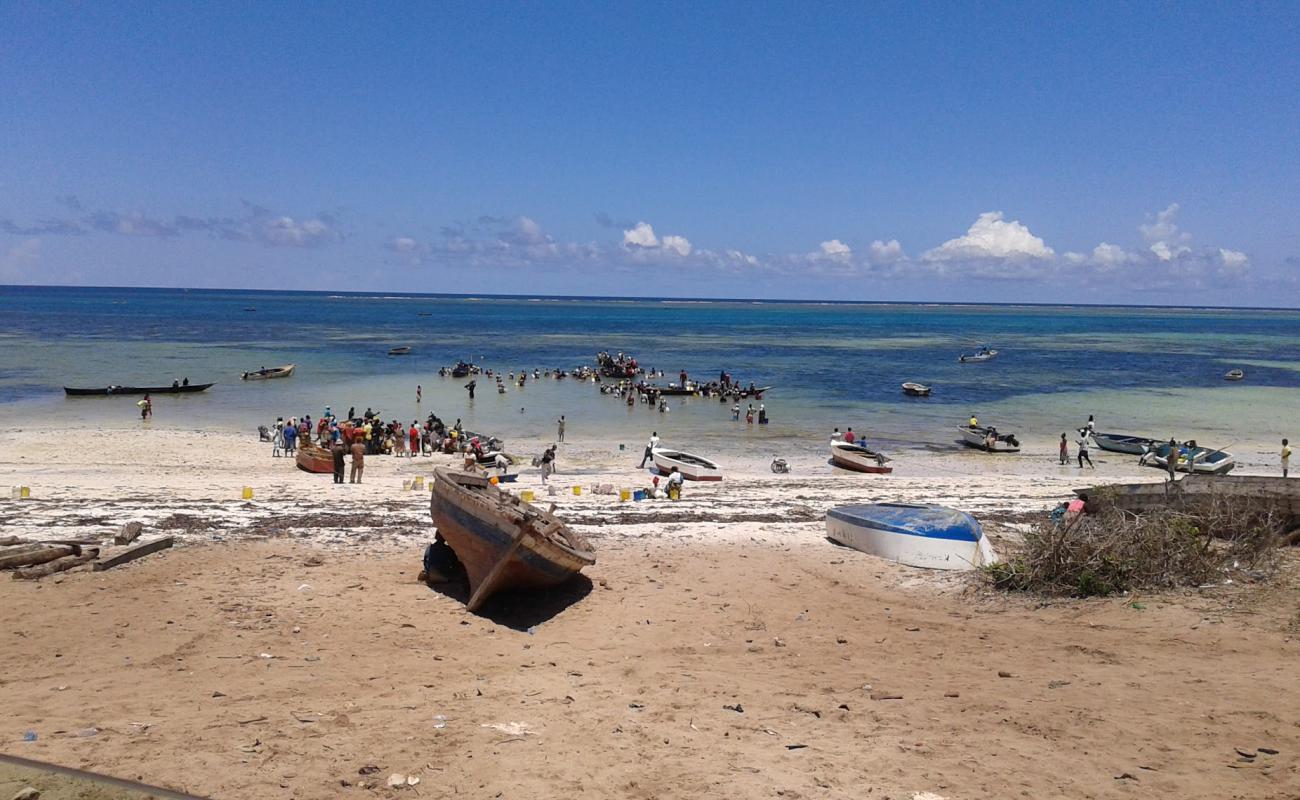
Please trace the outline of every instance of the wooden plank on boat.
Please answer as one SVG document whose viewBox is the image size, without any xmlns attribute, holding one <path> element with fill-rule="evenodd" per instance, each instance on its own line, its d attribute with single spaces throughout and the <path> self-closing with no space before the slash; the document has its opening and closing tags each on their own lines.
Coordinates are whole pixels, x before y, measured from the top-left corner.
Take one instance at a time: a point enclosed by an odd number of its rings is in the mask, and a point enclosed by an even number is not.
<svg viewBox="0 0 1300 800">
<path fill-rule="evenodd" d="M 75 554 L 74 547 L 70 545 L 60 545 L 43 544 L 30 548 L 22 548 L 21 552 L 9 554 L 0 554 L 0 569 L 7 569 L 37 565 Z"/>
<path fill-rule="evenodd" d="M 174 537 L 166 536 L 161 538 L 146 542 L 118 551 L 107 557 L 96 561 L 93 567 L 93 571 L 103 571 L 128 562 L 132 561 L 173 546 Z"/>
<path fill-rule="evenodd" d="M 526 534 L 524 529 L 520 528 L 515 531 L 514 539 L 511 544 L 504 552 L 492 569 L 475 590 L 467 604 L 467 610 L 475 611 L 490 595 L 498 578 L 523 544 Z"/>
<path fill-rule="evenodd" d="M 41 564 L 18 569 L 11 574 L 14 579 L 35 580 L 80 566 L 93 560 L 98 556 L 98 550 L 93 548 L 87 548 L 80 554 L 61 557 Z"/>
<path fill-rule="evenodd" d="M 137 521 L 133 521 L 125 524 L 114 537 L 114 543 L 118 545 L 125 545 L 129 544 L 139 537 L 143 529 L 143 524 Z"/>
</svg>

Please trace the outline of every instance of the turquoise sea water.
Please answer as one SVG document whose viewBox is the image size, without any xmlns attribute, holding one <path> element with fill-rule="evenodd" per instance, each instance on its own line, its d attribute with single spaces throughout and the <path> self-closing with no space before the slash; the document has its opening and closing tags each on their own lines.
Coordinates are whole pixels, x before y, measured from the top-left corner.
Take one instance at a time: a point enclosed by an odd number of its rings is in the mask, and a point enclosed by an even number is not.
<svg viewBox="0 0 1300 800">
<path fill-rule="evenodd" d="M 952 429 L 971 413 L 1030 439 L 1051 439 L 1095 413 L 1101 429 L 1161 436 L 1200 436 L 1203 441 L 1270 441 L 1283 435 L 1300 436 L 1300 311 L 1016 306 L 977 306 L 321 294 L 317 293 L 85 288 L 0 287 L 0 409 L 12 419 L 63 425 L 132 425 L 135 397 L 66 398 L 60 387 L 216 381 L 206 394 L 157 398 L 155 426 L 250 430 L 274 417 L 371 407 L 406 421 L 430 412 L 508 437 L 548 437 L 558 414 L 567 414 L 570 438 L 638 442 L 652 428 L 676 441 L 747 442 L 756 450 L 786 439 L 821 443 L 831 426 L 854 427 L 893 447 L 948 447 L 956 437 Z M 763 428 L 732 424 L 727 405 L 704 399 L 675 400 L 666 416 L 641 406 L 629 409 L 589 384 L 544 379 L 499 396 L 484 378 L 472 405 L 458 380 L 437 377 L 437 367 L 470 358 L 499 371 L 591 365 L 597 350 L 630 352 L 674 379 L 681 368 L 706 381 L 725 369 L 742 381 L 777 387 L 763 399 L 774 423 Z M 298 365 L 292 379 L 240 382 L 240 372 L 288 363 Z M 1002 353 L 985 365 L 957 363 L 981 341 Z M 906 399 L 898 386 L 909 379 L 934 385 L 933 398 Z M 1221 376 L 1233 366 L 1247 370 L 1247 380 L 1228 384 Z M 411 356 L 389 357 L 387 349 L 411 345 Z M 415 404 L 415 385 L 423 385 L 424 402 Z"/>
</svg>

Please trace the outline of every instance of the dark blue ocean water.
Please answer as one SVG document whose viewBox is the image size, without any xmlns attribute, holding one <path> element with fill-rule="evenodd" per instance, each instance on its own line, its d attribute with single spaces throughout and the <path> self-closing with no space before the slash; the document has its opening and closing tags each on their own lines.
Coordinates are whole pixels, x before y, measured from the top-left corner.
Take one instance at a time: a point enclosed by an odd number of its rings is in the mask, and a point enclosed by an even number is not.
<svg viewBox="0 0 1300 800">
<path fill-rule="evenodd" d="M 210 393 L 213 405 L 246 413 L 273 413 L 281 403 L 306 403 L 307 388 L 370 382 L 379 392 L 435 383 L 437 367 L 470 358 L 501 370 L 589 365 L 598 350 L 632 352 L 646 365 L 707 380 L 725 368 L 739 379 L 778 387 L 767 400 L 816 427 L 862 408 L 907 408 L 898 384 L 911 379 L 936 386 L 924 415 L 961 417 L 970 409 L 1013 403 L 1018 399 L 1114 390 L 1134 396 L 1171 389 L 1242 390 L 1224 383 L 1223 373 L 1234 366 L 1248 370 L 1248 388 L 1293 388 L 1300 384 L 1300 315 L 1299 311 L 1081 307 L 915 305 L 376 295 L 154 289 L 0 287 L 0 403 L 65 408 L 60 386 L 168 382 L 177 377 L 222 383 Z M 239 371 L 296 362 L 299 374 L 273 388 L 239 383 Z M 1000 351 L 999 359 L 984 365 L 959 364 L 956 357 L 984 341 Z M 385 355 L 393 345 L 411 345 L 415 351 L 403 359 Z"/>
</svg>

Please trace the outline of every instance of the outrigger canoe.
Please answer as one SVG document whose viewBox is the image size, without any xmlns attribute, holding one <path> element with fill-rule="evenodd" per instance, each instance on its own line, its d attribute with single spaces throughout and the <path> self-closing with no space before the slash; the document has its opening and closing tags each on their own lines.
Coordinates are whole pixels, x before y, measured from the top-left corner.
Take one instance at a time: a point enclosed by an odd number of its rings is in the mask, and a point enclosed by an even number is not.
<svg viewBox="0 0 1300 800">
<path fill-rule="evenodd" d="M 550 511 L 545 511 L 493 485 L 484 477 L 437 467 L 431 494 L 431 516 L 439 534 L 448 544 L 466 570 L 470 593 L 467 609 L 477 610 L 490 595 L 505 588 L 543 588 L 560 584 L 595 562 L 595 554 L 584 538 L 570 529 Z"/>
</svg>

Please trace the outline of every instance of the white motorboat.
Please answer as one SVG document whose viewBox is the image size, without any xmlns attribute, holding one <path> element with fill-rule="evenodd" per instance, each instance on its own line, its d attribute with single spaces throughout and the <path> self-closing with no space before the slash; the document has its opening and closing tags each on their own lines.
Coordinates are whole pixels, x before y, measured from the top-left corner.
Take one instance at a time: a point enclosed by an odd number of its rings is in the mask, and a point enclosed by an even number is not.
<svg viewBox="0 0 1300 800">
<path fill-rule="evenodd" d="M 721 481 L 723 476 L 721 468 L 717 463 L 703 457 L 685 452 L 656 447 L 652 451 L 652 459 L 660 474 L 668 475 L 675 466 L 685 479 L 699 481 Z"/>
<path fill-rule="evenodd" d="M 270 368 L 263 368 L 258 370 L 242 373 L 241 380 L 261 380 L 288 377 L 292 375 L 296 365 L 291 364 Z"/>
<path fill-rule="evenodd" d="M 962 437 L 962 441 L 969 446 L 991 452 L 1002 452 L 1015 453 L 1020 451 L 1020 444 L 1014 434 L 997 432 L 996 429 L 980 426 L 959 426 L 958 430 Z"/>
<path fill-rule="evenodd" d="M 883 454 L 872 450 L 860 444 L 841 441 L 832 441 L 830 445 L 831 460 L 835 466 L 848 470 L 865 473 L 886 474 L 892 473 L 893 467 L 888 465 L 890 459 Z"/>
<path fill-rule="evenodd" d="M 968 514 L 948 507 L 929 504 L 882 503 L 833 507 L 827 513 L 827 534 L 832 540 L 869 554 L 912 566 L 940 569 L 967 570 L 995 562 L 996 557 L 978 522 Z"/>
</svg>

